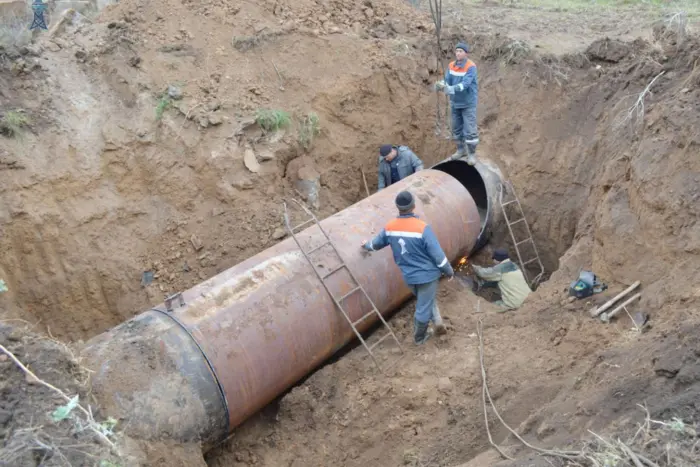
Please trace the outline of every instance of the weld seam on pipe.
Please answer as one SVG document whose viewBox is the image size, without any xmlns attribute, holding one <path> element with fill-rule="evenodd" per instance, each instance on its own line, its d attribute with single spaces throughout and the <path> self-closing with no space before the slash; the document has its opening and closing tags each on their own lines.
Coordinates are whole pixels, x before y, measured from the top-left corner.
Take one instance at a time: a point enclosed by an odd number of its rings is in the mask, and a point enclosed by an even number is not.
<svg viewBox="0 0 700 467">
<path fill-rule="evenodd" d="M 178 326 L 182 328 L 199 350 L 212 374 L 220 393 L 221 398 L 226 417 L 225 416 L 226 424 L 226 429 L 225 433 L 230 433 L 230 414 L 226 394 L 223 385 L 222 385 L 214 367 L 212 363 L 204 350 L 197 340 L 190 331 L 188 327 L 171 313 L 155 308 L 151 308 L 152 311 L 158 312 L 168 317 L 175 322 Z"/>
</svg>

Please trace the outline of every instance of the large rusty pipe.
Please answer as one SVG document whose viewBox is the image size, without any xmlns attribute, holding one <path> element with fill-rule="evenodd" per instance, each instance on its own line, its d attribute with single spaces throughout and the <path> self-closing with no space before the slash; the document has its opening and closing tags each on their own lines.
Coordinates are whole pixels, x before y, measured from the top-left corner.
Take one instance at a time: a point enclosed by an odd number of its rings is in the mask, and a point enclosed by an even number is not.
<svg viewBox="0 0 700 467">
<path fill-rule="evenodd" d="M 82 352 L 93 370 L 93 392 L 108 413 L 123 416 L 130 432 L 142 437 L 168 437 L 184 441 L 200 440 L 206 448 L 229 434 L 231 430 L 309 373 L 350 341 L 355 335 L 293 240 L 289 238 L 182 293 L 186 305 L 169 312 L 161 304 L 90 340 Z M 360 251 L 361 240 L 374 236 L 396 213 L 394 198 L 399 191 L 406 189 L 415 194 L 417 214 L 432 226 L 449 260 L 453 261 L 472 250 L 488 228 L 488 220 L 483 211 L 484 199 L 476 203 L 465 184 L 483 182 L 489 177 L 459 177 L 460 171 L 484 171 L 484 167 L 472 168 L 456 160 L 451 165 L 424 170 L 367 198 L 321 222 L 345 262 L 364 288 L 382 314 L 387 314 L 411 296 L 388 248 L 367 256 Z M 354 287 L 346 272 L 341 270 L 327 280 L 333 294 L 339 297 Z M 359 293 L 345 300 L 347 313 L 356 321 L 371 309 Z M 306 250 L 319 245 L 323 238 L 317 227 L 311 226 L 298 235 Z M 330 272 L 338 263 L 326 247 L 313 257 L 321 270 Z M 375 320 L 366 320 L 362 331 L 372 325 Z"/>
</svg>

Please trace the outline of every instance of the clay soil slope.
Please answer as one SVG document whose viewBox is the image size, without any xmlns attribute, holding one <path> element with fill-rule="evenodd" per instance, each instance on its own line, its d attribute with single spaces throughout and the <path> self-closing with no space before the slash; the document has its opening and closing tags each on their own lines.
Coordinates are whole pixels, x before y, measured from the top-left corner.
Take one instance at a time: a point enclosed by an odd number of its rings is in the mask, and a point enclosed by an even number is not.
<svg viewBox="0 0 700 467">
<path fill-rule="evenodd" d="M 476 314 L 477 297 L 457 281 L 441 285 L 440 302 L 451 332 L 419 349 L 410 345 L 412 303 L 391 320 L 408 351 L 392 377 L 376 374 L 359 347 L 313 375 L 240 428 L 205 459 L 209 465 L 455 466 L 482 454 L 476 465 L 494 465 L 483 420 L 476 320 L 484 320 L 486 366 L 492 394 L 505 419 L 526 438 L 543 446 L 571 445 L 598 432 L 632 429 L 644 418 L 643 404 L 655 420 L 683 419 L 687 425 L 698 422 L 698 274 L 700 267 L 700 68 L 700 44 L 686 24 L 612 9 L 587 15 L 486 5 L 447 5 L 441 59 L 445 64 L 456 41 L 467 39 L 479 68 L 481 156 L 495 162 L 517 189 L 546 268 L 546 279 L 519 312 L 499 315 L 483 299 Z M 323 218 L 367 196 L 360 171 L 367 173 L 370 191 L 376 189 L 376 147 L 386 142 L 410 145 L 429 166 L 453 152 L 443 117 L 436 122 L 436 96 L 430 88 L 440 75 L 429 13 L 405 1 L 286 1 L 250 3 L 124 0 L 95 14 L 69 13 L 57 29 L 24 46 L 5 45 L 0 51 L 0 117 L 24 115 L 16 131 L 0 135 L 0 275 L 9 289 L 0 295 L 1 319 L 24 319 L 64 340 L 82 340 L 96 334 L 276 243 L 283 237 L 281 199 L 307 186 L 304 196 Z M 629 310 L 648 313 L 651 327 L 638 334 L 624 315 L 607 326 L 589 317 L 588 310 L 639 279 L 643 298 Z M 592 269 L 610 288 L 591 300 L 568 303 L 565 290 L 581 268 Z M 493 437 L 512 456 L 531 455 L 500 425 L 492 422 Z M 277 123 L 262 129 L 260 116 L 274 116 Z M 494 242 L 507 243 L 506 231 L 499 227 Z M 22 424 L 7 425 L 5 443 Z M 151 457 L 172 466 L 159 452 Z M 27 390 L 17 383 L 8 394 Z M 49 409 L 37 404 L 37 418 Z M 473 261 L 486 261 L 488 250 Z"/>
</svg>

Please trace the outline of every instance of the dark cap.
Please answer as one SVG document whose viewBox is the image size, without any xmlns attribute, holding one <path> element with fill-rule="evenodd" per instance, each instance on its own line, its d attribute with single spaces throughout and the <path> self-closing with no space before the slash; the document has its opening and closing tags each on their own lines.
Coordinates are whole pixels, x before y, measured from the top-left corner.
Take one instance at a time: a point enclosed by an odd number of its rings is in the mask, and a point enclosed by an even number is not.
<svg viewBox="0 0 700 467">
<path fill-rule="evenodd" d="M 391 144 L 385 144 L 380 147 L 380 155 L 381 157 L 385 157 L 392 151 L 393 147 Z"/>
<path fill-rule="evenodd" d="M 509 255 L 506 249 L 502 248 L 497 248 L 493 253 L 492 258 L 497 261 L 503 261 L 507 259 L 509 259 Z"/>
<path fill-rule="evenodd" d="M 469 51 L 469 45 L 464 42 L 460 42 L 456 45 L 455 49 L 461 49 L 468 53 Z"/>
<path fill-rule="evenodd" d="M 406 191 L 401 191 L 397 196 L 395 200 L 396 205 L 399 211 L 409 211 L 415 207 L 414 197 L 410 192 Z"/>
</svg>

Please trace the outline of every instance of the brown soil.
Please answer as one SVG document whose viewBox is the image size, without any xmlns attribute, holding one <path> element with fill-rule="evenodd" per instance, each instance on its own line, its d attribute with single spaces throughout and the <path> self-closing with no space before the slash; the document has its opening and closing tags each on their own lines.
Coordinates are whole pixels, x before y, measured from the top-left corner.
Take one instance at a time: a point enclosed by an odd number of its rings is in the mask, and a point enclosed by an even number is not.
<svg viewBox="0 0 700 467">
<path fill-rule="evenodd" d="M 476 298 L 456 281 L 442 285 L 440 305 L 452 328 L 449 334 L 418 349 L 410 345 L 411 304 L 399 312 L 391 323 L 406 344 L 407 354 L 391 378 L 375 374 L 360 348 L 322 369 L 245 425 L 206 458 L 210 465 L 457 465 L 483 453 L 475 465 L 495 465 L 483 425 L 480 370 L 474 324 L 483 316 L 486 335 L 486 362 L 491 389 L 506 420 L 528 438 L 549 446 L 567 444 L 596 431 L 628 426 L 644 417 L 637 404 L 647 404 L 654 418 L 698 420 L 697 328 L 700 182 L 700 79 L 698 39 L 661 27 L 649 28 L 649 18 L 637 14 L 542 12 L 487 4 L 463 10 L 449 3 L 443 59 L 462 36 L 473 45 L 480 81 L 480 155 L 496 162 L 517 188 L 549 278 L 519 312 L 497 316 L 482 300 L 483 315 L 474 314 Z M 0 296 L 3 317 L 26 319 L 68 341 L 88 338 L 272 245 L 282 237 L 281 201 L 304 181 L 320 186 L 318 214 L 323 218 L 366 196 L 359 169 L 364 168 L 371 190 L 376 188 L 376 147 L 385 142 L 409 144 L 430 166 L 453 150 L 450 140 L 435 136 L 435 94 L 429 89 L 438 76 L 429 15 L 400 1 L 269 1 L 246 3 L 123 0 L 89 21 L 74 15 L 72 24 L 24 49 L 0 49 L 0 115 L 20 107 L 32 122 L 19 138 L 0 137 L 0 249 L 0 275 L 10 290 Z M 565 289 L 581 267 L 593 269 L 611 288 L 591 302 L 602 302 L 636 280 L 642 281 L 643 297 L 634 309 L 650 313 L 652 327 L 641 335 L 631 330 L 627 317 L 606 326 L 588 317 L 589 301 L 567 303 Z M 252 121 L 258 108 L 283 109 L 294 117 L 291 127 L 268 135 Z M 319 115 L 321 130 L 308 151 L 298 143 L 299 121 L 311 110 Z M 65 368 L 33 337 L 35 345 L 17 355 L 53 368 Z M 28 389 L 17 370 L 4 363 L 11 401 Z M 503 428 L 493 424 L 495 439 L 511 453 L 527 455 Z M 646 86 L 662 72 L 645 101 L 643 120 L 628 112 Z M 167 446 L 141 445 L 141 454 L 151 462 L 172 452 Z M 191 449 L 173 454 L 185 465 L 195 465 Z M 53 375 L 65 390 L 83 391 L 67 378 Z M 164 99 L 169 84 L 182 91 L 182 99 Z M 251 173 L 244 162 L 251 150 L 260 168 Z M 11 408 L 18 426 L 28 426 L 21 409 Z M 154 272 L 153 284 L 141 285 L 143 271 Z M 56 401 L 28 412 L 45 416 Z M 5 444 L 17 429 L 6 428 Z M 169 456 L 159 464 L 177 465 Z M 506 240 L 502 227 L 495 238 Z"/>
</svg>

